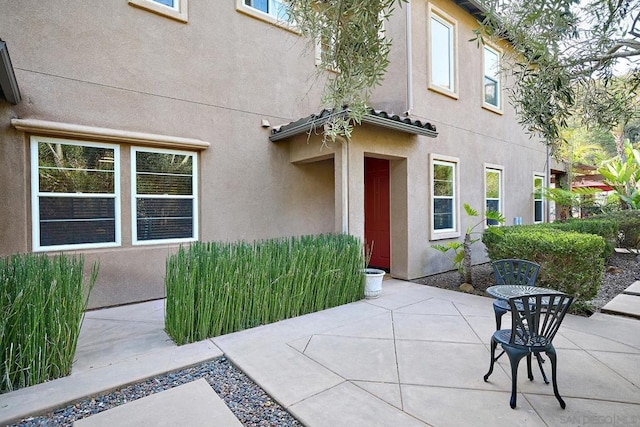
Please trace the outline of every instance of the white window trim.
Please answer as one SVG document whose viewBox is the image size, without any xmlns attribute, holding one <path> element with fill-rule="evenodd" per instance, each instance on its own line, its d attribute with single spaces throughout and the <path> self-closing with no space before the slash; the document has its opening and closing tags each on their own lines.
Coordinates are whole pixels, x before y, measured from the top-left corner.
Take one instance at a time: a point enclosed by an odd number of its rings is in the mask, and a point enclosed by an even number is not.
<svg viewBox="0 0 640 427">
<path fill-rule="evenodd" d="M 532 214 L 533 223 L 537 224 L 546 222 L 546 201 L 543 194 L 540 199 L 536 199 L 535 196 L 536 189 L 535 182 L 538 179 L 542 180 L 542 184 L 541 188 L 544 189 L 545 184 L 546 180 L 546 174 L 542 173 L 533 173 L 533 179 L 532 183 L 533 191 L 532 190 L 533 208 Z M 542 202 L 542 209 L 541 207 L 542 215 L 542 221 L 535 221 L 535 202 L 539 200 Z"/>
<path fill-rule="evenodd" d="M 493 45 L 485 44 L 482 50 L 482 72 L 481 87 L 482 107 L 487 110 L 500 115 L 504 114 L 503 107 L 503 74 L 501 68 L 503 51 Z M 497 106 L 486 102 L 485 99 L 484 87 L 485 71 L 485 50 L 489 50 L 495 53 L 498 58 L 498 88 L 497 92 L 498 96 L 498 101 Z"/>
<path fill-rule="evenodd" d="M 149 146 L 198 151 L 206 149 L 210 146 L 209 142 L 196 139 L 121 130 L 119 129 L 104 128 L 58 122 L 53 122 L 35 119 L 12 119 L 11 123 L 16 130 L 30 134 L 100 142 Z"/>
<path fill-rule="evenodd" d="M 128 3 L 133 6 L 141 8 L 170 18 L 184 23 L 188 23 L 188 0 L 174 0 L 175 5 L 174 7 L 170 7 L 153 0 L 128 0 Z"/>
<path fill-rule="evenodd" d="M 280 20 L 274 16 L 270 14 L 261 11 L 255 8 L 246 5 L 243 0 L 236 0 L 236 9 L 237 11 L 249 16 L 263 21 L 268 23 L 299 35 L 300 33 L 298 29 L 293 25 L 286 21 Z"/>
<path fill-rule="evenodd" d="M 427 45 L 428 65 L 427 69 L 428 73 L 428 89 L 442 94 L 455 99 L 459 98 L 458 89 L 459 85 L 458 76 L 458 71 L 459 67 L 458 60 L 458 22 L 449 15 L 439 9 L 431 4 L 428 4 L 428 11 L 427 21 L 428 29 L 427 27 L 428 40 Z M 451 54 L 452 58 L 450 67 L 454 68 L 450 72 L 453 86 L 453 90 L 434 84 L 432 77 L 432 57 L 431 46 L 432 42 L 431 37 L 432 32 L 431 25 L 432 18 L 435 18 L 445 25 L 451 28 L 452 38 Z"/>
<path fill-rule="evenodd" d="M 143 245 L 151 245 L 181 243 L 197 241 L 199 234 L 198 226 L 199 222 L 198 189 L 198 157 L 196 152 L 171 150 L 143 147 L 131 147 L 130 155 L 131 171 L 131 217 L 132 245 L 136 246 Z M 136 181 L 136 157 L 135 153 L 139 151 L 167 154 L 188 155 L 192 156 L 193 161 L 192 166 L 193 171 L 192 180 L 193 184 L 192 191 L 192 196 L 188 197 L 184 196 L 172 196 L 172 198 L 189 198 L 193 200 L 193 237 L 189 238 L 167 239 L 145 240 L 139 241 L 137 237 L 137 205 L 136 200 L 137 196 Z"/>
<path fill-rule="evenodd" d="M 487 211 L 486 206 L 487 195 L 486 197 L 487 189 L 487 185 L 486 178 L 487 172 L 494 171 L 499 172 L 499 188 L 498 211 L 505 217 L 504 206 L 504 166 L 486 163 L 484 165 L 484 202 L 483 211 L 485 214 L 485 219 Z M 488 227 L 485 220 L 485 228 L 489 228 Z"/>
<path fill-rule="evenodd" d="M 429 205 L 430 211 L 429 215 L 430 221 L 430 240 L 435 240 L 457 238 L 461 235 L 459 228 L 460 220 L 460 208 L 458 200 L 459 196 L 459 185 L 460 163 L 459 158 L 431 153 L 429 163 L 429 175 L 430 201 Z M 438 230 L 434 230 L 434 200 L 433 169 L 435 164 L 454 164 L 454 186 L 453 209 L 453 219 L 454 225 L 452 229 Z"/>
<path fill-rule="evenodd" d="M 31 199 L 32 221 L 32 247 L 34 252 L 54 251 L 88 249 L 112 247 L 116 247 L 121 246 L 120 187 L 120 145 L 86 141 L 78 141 L 37 136 L 30 136 L 31 148 Z M 80 244 L 46 246 L 40 246 L 40 221 L 39 198 L 42 194 L 47 194 L 39 192 L 39 169 L 38 146 L 39 142 L 61 143 L 67 145 L 74 145 L 109 148 L 114 150 L 114 197 L 115 242 Z"/>
</svg>

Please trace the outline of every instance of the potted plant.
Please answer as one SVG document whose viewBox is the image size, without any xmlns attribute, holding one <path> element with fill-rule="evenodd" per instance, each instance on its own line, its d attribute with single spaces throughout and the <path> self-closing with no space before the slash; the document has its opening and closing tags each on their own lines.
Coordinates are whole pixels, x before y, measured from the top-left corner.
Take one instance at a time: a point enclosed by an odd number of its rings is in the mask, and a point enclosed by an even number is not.
<svg viewBox="0 0 640 427">
<path fill-rule="evenodd" d="M 365 257 L 365 267 L 363 270 L 365 278 L 365 287 L 364 294 L 366 299 L 371 299 L 378 298 L 382 292 L 382 284 L 384 276 L 386 273 L 384 270 L 368 267 L 373 249 L 373 241 L 370 247 L 367 248 L 367 253 Z"/>
</svg>

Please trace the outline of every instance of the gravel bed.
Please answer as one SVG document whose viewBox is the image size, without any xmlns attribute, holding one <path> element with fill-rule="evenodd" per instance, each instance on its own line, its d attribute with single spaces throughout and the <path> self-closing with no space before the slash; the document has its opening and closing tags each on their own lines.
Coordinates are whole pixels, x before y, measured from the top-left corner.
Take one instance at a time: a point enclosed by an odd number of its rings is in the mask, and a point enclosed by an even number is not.
<svg viewBox="0 0 640 427">
<path fill-rule="evenodd" d="M 243 373 L 223 357 L 178 371 L 151 378 L 145 381 L 124 387 L 115 391 L 97 397 L 89 398 L 56 410 L 43 416 L 27 418 L 12 426 L 28 427 L 43 426 L 72 426 L 73 422 L 140 398 L 203 378 L 206 380 L 244 426 L 301 426 L 302 424 L 293 417 L 289 413 Z"/>
<path fill-rule="evenodd" d="M 598 294 L 591 302 L 596 312 L 633 283 L 640 280 L 640 255 L 615 252 L 607 262 Z M 461 283 L 460 276 L 457 271 L 451 271 L 413 280 L 417 283 L 456 291 Z M 487 296 L 485 292 L 486 288 L 495 284 L 493 273 L 490 263 L 472 266 L 472 276 L 474 288 L 474 293 L 478 295 Z"/>
<path fill-rule="evenodd" d="M 298 426 L 302 425 L 264 391 L 224 357 L 192 367 L 155 377 L 139 383 L 133 384 L 100 396 L 86 399 L 65 407 L 60 408 L 46 415 L 27 418 L 16 424 L 10 426 L 30 427 L 41 426 L 71 426 L 75 421 L 152 394 L 200 379 L 205 378 L 214 390 L 219 395 L 244 426 Z M 640 279 L 640 256 L 632 254 L 615 253 L 607 263 L 598 295 L 591 303 L 599 309 L 634 282 Z M 456 270 L 415 280 L 414 282 L 457 291 L 460 284 L 460 277 Z M 494 284 L 493 273 L 489 263 L 473 266 L 474 293 L 486 296 L 485 289 Z"/>
</svg>

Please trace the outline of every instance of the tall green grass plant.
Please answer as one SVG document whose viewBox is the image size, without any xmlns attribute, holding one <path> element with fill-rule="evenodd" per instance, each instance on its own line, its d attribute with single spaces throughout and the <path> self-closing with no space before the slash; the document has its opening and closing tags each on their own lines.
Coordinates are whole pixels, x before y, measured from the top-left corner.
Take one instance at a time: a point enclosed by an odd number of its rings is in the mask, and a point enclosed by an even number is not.
<svg viewBox="0 0 640 427">
<path fill-rule="evenodd" d="M 167 298 L 165 326 L 168 333 L 177 344 L 183 344 L 229 333 L 329 308 L 362 299 L 364 290 L 363 261 L 363 245 L 358 239 L 347 235 L 319 235 L 266 240 L 252 243 L 243 242 L 227 243 L 213 242 L 205 243 L 197 242 L 186 248 L 182 247 L 177 253 L 168 258 L 165 281 Z"/>
<path fill-rule="evenodd" d="M 44 255 L 26 254 L 0 258 L 0 393 L 40 383 L 70 374 L 82 320 L 88 299 L 88 295 L 97 277 L 98 265 L 94 264 L 92 273 L 85 287 L 83 275 L 84 259 L 80 257 L 72 257 L 61 255 L 50 257 Z"/>
</svg>

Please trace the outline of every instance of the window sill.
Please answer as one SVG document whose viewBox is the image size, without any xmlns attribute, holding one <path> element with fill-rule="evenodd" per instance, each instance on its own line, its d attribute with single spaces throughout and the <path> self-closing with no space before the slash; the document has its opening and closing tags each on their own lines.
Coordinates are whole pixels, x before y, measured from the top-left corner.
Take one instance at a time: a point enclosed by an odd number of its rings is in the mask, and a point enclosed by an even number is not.
<svg viewBox="0 0 640 427">
<path fill-rule="evenodd" d="M 499 115 L 503 115 L 504 113 L 502 109 L 492 105 L 491 104 L 483 103 L 482 108 L 491 112 Z"/>
<path fill-rule="evenodd" d="M 150 11 L 157 14 L 185 23 L 188 22 L 187 0 L 177 0 L 179 5 L 177 9 L 172 8 L 156 2 L 152 0 L 128 0 L 128 3 L 133 6 Z"/>
<path fill-rule="evenodd" d="M 430 235 L 430 241 L 449 239 L 457 238 L 461 236 L 461 233 L 458 231 L 437 231 L 431 230 Z"/>
<path fill-rule="evenodd" d="M 430 84 L 429 84 L 428 88 L 429 90 L 443 95 L 453 99 L 458 100 L 459 96 L 457 92 L 453 92 L 445 88 L 444 88 Z"/>
<path fill-rule="evenodd" d="M 290 24 L 286 21 L 278 20 L 273 16 L 268 14 L 249 6 L 245 5 L 242 0 L 236 0 L 236 11 L 265 22 L 293 33 L 297 35 L 301 35 L 298 29 Z"/>
<path fill-rule="evenodd" d="M 47 121 L 35 119 L 12 119 L 11 123 L 16 130 L 31 134 L 44 136 L 67 137 L 78 139 L 86 139 L 101 142 L 129 143 L 134 145 L 170 148 L 188 150 L 201 151 L 209 148 L 211 143 L 195 139 L 121 130 Z"/>
</svg>

